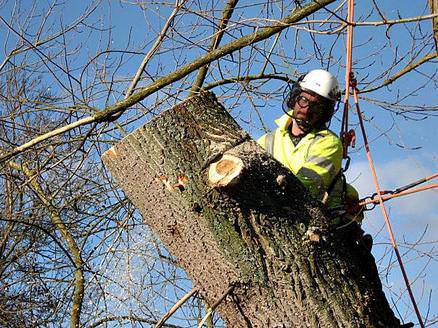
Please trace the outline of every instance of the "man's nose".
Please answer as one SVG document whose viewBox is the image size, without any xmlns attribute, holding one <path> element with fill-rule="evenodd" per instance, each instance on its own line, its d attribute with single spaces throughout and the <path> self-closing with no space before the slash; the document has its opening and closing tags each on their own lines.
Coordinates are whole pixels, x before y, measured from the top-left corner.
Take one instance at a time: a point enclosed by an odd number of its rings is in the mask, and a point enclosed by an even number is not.
<svg viewBox="0 0 438 328">
<path fill-rule="evenodd" d="M 295 104 L 300 108 L 301 112 L 306 113 L 304 114 L 308 114 L 309 112 L 309 105 L 303 106 L 302 107 L 299 103 Z"/>
</svg>

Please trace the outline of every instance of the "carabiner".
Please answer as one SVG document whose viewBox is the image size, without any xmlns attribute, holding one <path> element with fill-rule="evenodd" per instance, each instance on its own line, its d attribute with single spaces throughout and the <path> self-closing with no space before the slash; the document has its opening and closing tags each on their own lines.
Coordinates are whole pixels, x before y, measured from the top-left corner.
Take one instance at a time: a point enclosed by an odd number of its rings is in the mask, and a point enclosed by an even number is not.
<svg viewBox="0 0 438 328">
<path fill-rule="evenodd" d="M 346 172 L 348 169 L 350 164 L 351 158 L 348 156 L 346 156 L 345 159 L 346 160 L 345 167 L 341 170 L 344 172 Z"/>
</svg>

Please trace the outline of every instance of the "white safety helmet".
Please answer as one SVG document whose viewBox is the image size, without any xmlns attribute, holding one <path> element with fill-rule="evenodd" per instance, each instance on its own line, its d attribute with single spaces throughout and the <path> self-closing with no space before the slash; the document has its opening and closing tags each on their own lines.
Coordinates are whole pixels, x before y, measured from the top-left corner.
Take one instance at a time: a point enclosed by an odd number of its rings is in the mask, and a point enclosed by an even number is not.
<svg viewBox="0 0 438 328">
<path fill-rule="evenodd" d="M 329 72 L 325 70 L 320 69 L 316 69 L 311 71 L 301 78 L 298 82 L 299 87 L 303 90 L 313 92 L 327 99 L 334 101 L 338 101 L 340 98 L 340 93 L 339 84 L 337 78 Z"/>
</svg>

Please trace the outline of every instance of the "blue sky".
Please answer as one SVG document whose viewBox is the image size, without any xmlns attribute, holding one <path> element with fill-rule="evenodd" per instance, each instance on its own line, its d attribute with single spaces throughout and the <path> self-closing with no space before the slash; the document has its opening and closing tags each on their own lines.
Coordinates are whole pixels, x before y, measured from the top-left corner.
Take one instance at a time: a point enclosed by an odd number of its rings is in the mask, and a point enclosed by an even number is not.
<svg viewBox="0 0 438 328">
<path fill-rule="evenodd" d="M 436 79 L 437 69 L 436 60 L 423 65 L 415 71 L 401 78 L 394 84 L 371 93 L 364 94 L 360 101 L 372 153 L 381 189 L 393 189 L 429 175 L 438 172 L 438 143 L 436 135 L 438 119 L 436 114 L 426 118 L 416 115 L 411 115 L 415 120 L 408 120 L 401 115 L 376 105 L 375 100 L 391 103 L 409 93 L 414 93 L 404 104 L 437 106 L 438 102 L 437 85 L 431 80 Z M 438 233 L 438 189 L 393 200 L 386 203 L 396 237 L 401 243 L 401 251 L 405 255 L 408 274 L 414 284 L 414 293 L 418 298 L 422 313 L 427 313 L 427 298 L 430 290 L 434 290 L 431 304 L 437 303 L 438 265 L 435 249 Z M 80 27 L 83 39 L 67 36 L 67 41 L 70 50 L 76 49 L 77 55 L 69 64 L 78 79 L 81 71 L 74 71 L 88 58 L 93 57 L 97 47 L 107 45 L 121 50 L 138 48 L 144 51 L 122 57 L 129 63 L 116 73 L 130 80 L 155 37 L 148 28 L 160 31 L 171 9 L 153 8 L 161 17 L 144 14 L 140 7 L 118 1 L 104 1 L 92 16 L 90 21 L 99 23 L 102 28 L 113 27 L 111 34 L 95 31 L 89 38 L 85 35 L 86 28 Z M 418 53 L 418 58 L 431 49 L 422 49 L 420 41 L 410 43 L 411 34 L 420 39 L 432 29 L 429 21 L 392 26 L 389 30 L 385 27 L 356 27 L 354 34 L 354 70 L 360 83 L 361 90 L 377 84 L 409 63 L 412 51 Z M 283 46 L 276 49 L 279 70 L 293 77 L 295 72 L 304 73 L 311 69 L 329 65 L 327 60 L 322 62 L 315 57 L 311 39 L 303 32 L 298 39 L 293 38 L 295 29 L 291 29 L 282 34 Z M 351 121 L 357 135 L 357 148 L 351 152 L 352 163 L 347 175 L 363 197 L 375 193 L 356 117 L 352 112 Z M 373 252 L 382 270 L 393 260 L 388 249 L 389 240 L 379 208 L 367 213 L 363 228 L 374 235 L 376 243 Z M 380 7 L 388 19 L 419 16 L 427 13 L 426 1 L 389 1 L 379 1 Z M 248 100 L 243 97 L 238 99 L 222 99 L 227 106 L 240 102 L 232 111 L 238 122 L 256 138 L 264 132 L 255 117 L 255 112 Z M 59 23 L 61 15 L 64 26 L 74 20 L 76 15 L 91 2 L 71 1 L 64 6 L 55 8 L 56 17 L 46 25 Z M 329 64 L 331 71 L 338 76 L 341 86 L 344 86 L 344 44 L 342 38 L 333 49 L 333 59 Z M 282 114 L 280 102 L 270 101 L 268 105 L 261 107 L 259 113 L 268 129 L 276 128 L 273 121 Z M 382 20 L 376 12 L 368 16 L 373 7 L 371 1 L 357 1 L 356 16 L 372 22 Z M 384 280 L 384 285 L 404 288 L 397 267 Z M 415 322 L 406 296 L 401 301 L 392 296 L 400 310 Z M 174 59 L 164 53 L 160 58 L 168 61 L 163 70 L 171 71 L 176 68 L 171 64 Z M 241 12 L 244 17 L 259 19 L 258 13 L 256 9 Z M 330 126 L 333 131 L 339 132 L 339 119 L 342 107 Z M 317 43 L 324 44 L 327 40 L 334 41 L 334 36 L 316 35 Z M 183 53 L 188 60 L 195 57 L 198 50 L 190 49 Z M 280 83 L 272 82 L 261 88 L 267 91 L 280 87 Z M 425 253 L 408 249 L 421 238 L 422 245 L 416 247 Z M 0 14 L 7 19 L 10 7 L 0 7 Z M 46 81 L 49 87 L 59 90 L 56 80 L 51 79 Z M 300 54 L 300 60 L 294 60 L 296 39 L 300 43 L 297 48 Z M 394 68 L 386 71 L 395 57 L 398 61 Z M 430 311 L 430 316 L 438 316 L 436 305 Z M 119 120 L 127 119 L 132 115 L 128 113 Z M 435 257 L 431 259 L 427 252 L 434 252 Z M 264 104 L 263 100 L 255 99 L 255 103 Z M 240 1 L 242 6 L 253 1 Z M 186 27 L 183 22 L 178 21 L 179 27 Z M 8 36 L 2 33 L 0 42 Z M 98 106 L 103 108 L 103 103 L 99 99 Z M 145 99 L 145 105 L 154 100 Z M 232 39 L 225 37 L 223 44 Z M 114 102 L 114 98 L 109 98 L 108 103 Z M 60 75 L 61 81 L 67 77 Z M 383 254 L 388 255 L 381 261 Z M 427 269 L 422 271 L 426 262 Z M 250 117 L 253 121 L 247 124 Z M 36 30 L 38 26 L 30 26 Z"/>
</svg>

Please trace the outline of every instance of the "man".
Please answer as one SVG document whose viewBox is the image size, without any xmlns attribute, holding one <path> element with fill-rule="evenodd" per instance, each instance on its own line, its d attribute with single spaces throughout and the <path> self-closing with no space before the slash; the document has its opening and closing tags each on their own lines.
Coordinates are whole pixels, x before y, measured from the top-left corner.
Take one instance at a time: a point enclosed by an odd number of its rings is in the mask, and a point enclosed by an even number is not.
<svg viewBox="0 0 438 328">
<path fill-rule="evenodd" d="M 334 113 L 337 103 L 340 99 L 339 85 L 336 77 L 327 71 L 318 68 L 299 78 L 297 82 L 293 85 L 283 104 L 284 115 L 275 121 L 278 126 L 276 130 L 261 137 L 258 142 L 264 149 L 285 166 L 291 170 L 309 191 L 312 196 L 326 204 L 333 209 L 345 208 L 346 201 L 358 199 L 358 194 L 353 187 L 345 183 L 345 179 L 342 174 L 342 157 L 343 151 L 342 144 L 338 136 L 328 129 L 328 125 Z M 347 224 L 353 220 L 360 222 L 362 218 L 360 211 L 356 213 L 345 213 L 341 216 L 336 216 L 333 223 L 336 225 Z"/>
</svg>

